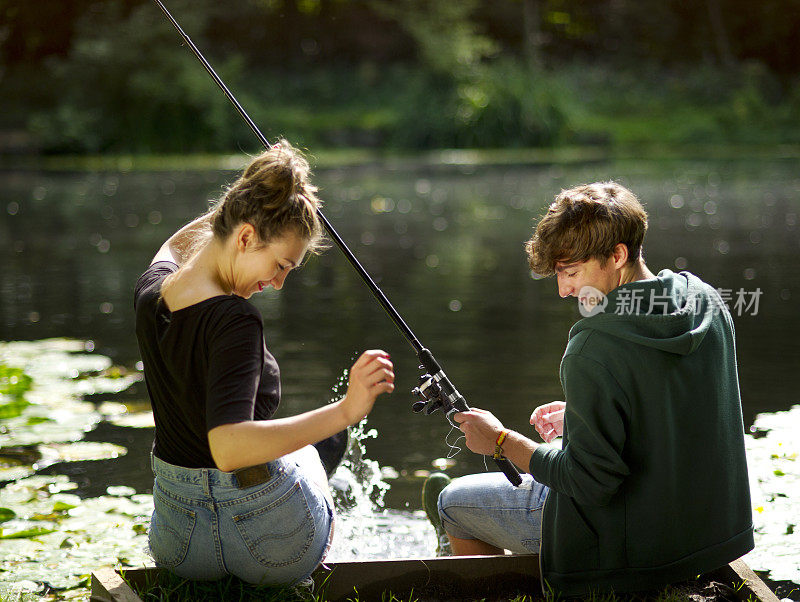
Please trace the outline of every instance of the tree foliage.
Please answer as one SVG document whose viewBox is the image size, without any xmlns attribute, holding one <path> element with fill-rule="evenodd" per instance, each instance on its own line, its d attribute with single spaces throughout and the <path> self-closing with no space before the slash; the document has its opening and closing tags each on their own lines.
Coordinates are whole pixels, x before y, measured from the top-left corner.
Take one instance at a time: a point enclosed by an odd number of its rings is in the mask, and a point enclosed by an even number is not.
<svg viewBox="0 0 800 602">
<path fill-rule="evenodd" d="M 215 92 L 213 84 L 191 55 L 179 47 L 174 30 L 150 4 L 139 4 L 127 10 L 123 4 L 110 2 L 85 12 L 75 24 L 75 39 L 64 57 L 50 57 L 45 66 L 51 79 L 60 92 L 56 109 L 38 112 L 33 118 L 32 127 L 51 149 L 62 151 L 87 150 L 94 152 L 108 150 L 199 150 L 192 145 L 202 138 L 205 148 L 220 149 L 226 145 L 219 137 L 228 129 L 239 127 L 234 115 L 230 115 L 226 99 Z M 172 2 L 187 15 L 183 22 L 187 28 L 202 31 L 212 17 L 211 1 Z M 228 79 L 235 80 L 241 67 L 241 58 L 234 57 L 218 65 Z M 153 141 L 167 141 L 165 148 L 152 148 Z M 188 10 L 192 6 L 205 10 Z"/>
<path fill-rule="evenodd" d="M 717 80 L 690 93 L 713 93 L 729 108 L 720 112 L 719 120 L 769 116 L 770 106 L 797 107 L 800 40 L 795 31 L 800 18 L 800 0 L 768 0 L 756 5 L 735 0 L 515 0 L 233 0 L 229 2 L 166 0 L 168 6 L 248 108 L 285 135 L 299 134 L 305 143 L 348 141 L 416 147 L 478 145 L 552 144 L 571 136 L 570 98 L 566 98 L 561 71 L 575 63 L 604 65 L 607 71 L 701 73 L 709 65 Z M 150 0 L 0 1 L 0 129 L 27 129 L 44 149 L 57 152 L 230 150 L 252 139 L 225 100 Z M 334 132 L 332 139 L 314 138 L 311 130 Z M 292 118 L 290 105 L 304 114 Z"/>
</svg>

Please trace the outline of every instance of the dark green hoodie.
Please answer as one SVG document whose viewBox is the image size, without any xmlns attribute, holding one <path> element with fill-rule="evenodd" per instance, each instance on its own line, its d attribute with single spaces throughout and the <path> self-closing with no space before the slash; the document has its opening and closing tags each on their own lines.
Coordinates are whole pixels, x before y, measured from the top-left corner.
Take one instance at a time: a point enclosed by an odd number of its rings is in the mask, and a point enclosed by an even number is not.
<svg viewBox="0 0 800 602">
<path fill-rule="evenodd" d="M 653 588 L 692 577 L 728 563 L 753 549 L 752 521 L 732 320 L 717 291 L 690 273 L 664 270 L 655 278 L 622 285 L 610 293 L 604 311 L 575 323 L 559 371 L 567 405 L 562 450 L 540 445 L 529 462 L 532 476 L 552 488 L 543 510 L 541 565 L 544 580 L 563 595 L 581 595 L 593 590 L 622 592 Z"/>
</svg>

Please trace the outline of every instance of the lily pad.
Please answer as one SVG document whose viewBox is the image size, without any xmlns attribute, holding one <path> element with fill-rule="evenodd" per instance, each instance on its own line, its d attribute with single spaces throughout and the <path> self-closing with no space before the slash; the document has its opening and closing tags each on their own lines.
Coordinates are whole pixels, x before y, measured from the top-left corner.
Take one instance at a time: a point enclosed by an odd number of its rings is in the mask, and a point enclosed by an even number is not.
<svg viewBox="0 0 800 602">
<path fill-rule="evenodd" d="M 23 399 L 13 399 L 10 401 L 4 402 L 0 402 L 0 420 L 14 418 L 20 416 L 26 407 L 31 406 L 30 402 Z"/>
<path fill-rule="evenodd" d="M 42 457 L 39 465 L 50 464 L 57 462 L 66 462 L 111 459 L 126 455 L 127 451 L 124 447 L 104 442 L 75 442 L 69 443 L 39 445 L 38 449 Z"/>
<path fill-rule="evenodd" d="M 44 589 L 44 585 L 28 580 L 19 579 L 12 583 L 4 583 L 0 582 L 0 599 L 7 600 L 26 600 L 30 599 L 24 594 L 35 594 L 40 592 Z"/>
<path fill-rule="evenodd" d="M 9 533 L 4 532 L 0 533 L 0 539 L 14 539 L 31 538 L 54 532 L 56 530 L 42 527 L 31 528 Z"/>
<path fill-rule="evenodd" d="M 40 424 L 46 422 L 54 422 L 54 419 L 44 416 L 30 416 L 27 421 L 27 425 L 33 425 Z"/>
<path fill-rule="evenodd" d="M 4 364 L 0 364 L 0 396 L 5 396 L 18 399 L 31 388 L 32 378 L 21 369 Z"/>
<path fill-rule="evenodd" d="M 31 475 L 34 473 L 34 469 L 29 466 L 10 466 L 6 467 L 0 466 L 0 483 L 10 481 L 15 481 Z"/>
<path fill-rule="evenodd" d="M 110 418 L 107 421 L 116 426 L 132 428 L 154 428 L 155 424 L 153 414 L 150 410 L 145 412 L 131 413 Z"/>
<path fill-rule="evenodd" d="M 123 497 L 102 496 L 97 498 L 82 499 L 65 491 L 77 486 L 66 477 L 38 475 L 8 485 L 0 490 L 0 505 L 17 515 L 3 524 L 5 535 L 17 537 L 3 540 L 3 553 L 0 559 L 0 590 L 9 591 L 7 582 L 27 581 L 47 584 L 51 589 L 61 590 L 85 586 L 87 577 L 91 571 L 101 566 L 119 566 L 123 560 L 130 566 L 153 565 L 148 555 L 146 529 L 152 510 L 152 496 L 140 494 Z"/>
<path fill-rule="evenodd" d="M 116 416 L 124 415 L 129 411 L 126 405 L 122 403 L 110 401 L 102 402 L 97 409 L 103 416 L 106 419 Z"/>
<path fill-rule="evenodd" d="M 78 441 L 102 420 L 103 414 L 95 409 L 94 405 L 83 401 L 84 396 L 123 391 L 142 378 L 141 373 L 113 366 L 110 359 L 104 356 L 87 352 L 92 346 L 83 342 L 64 339 L 51 339 L 42 341 L 0 342 L 0 419 L 5 427 L 0 433 L 0 447 L 72 442 Z M 121 413 L 118 408 L 106 405 L 105 412 Z"/>
</svg>

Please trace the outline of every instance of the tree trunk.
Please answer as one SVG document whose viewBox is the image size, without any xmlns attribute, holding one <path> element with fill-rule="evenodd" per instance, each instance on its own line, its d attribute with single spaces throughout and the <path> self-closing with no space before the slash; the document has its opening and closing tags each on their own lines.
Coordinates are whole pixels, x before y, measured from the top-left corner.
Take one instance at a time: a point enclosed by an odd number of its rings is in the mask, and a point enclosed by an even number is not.
<svg viewBox="0 0 800 602">
<path fill-rule="evenodd" d="M 541 46 L 542 38 L 540 12 L 540 0 L 522 0 L 524 37 L 524 49 L 526 58 L 530 67 L 535 68 L 542 66 Z"/>
<path fill-rule="evenodd" d="M 728 36 L 724 24 L 719 0 L 706 0 L 711 30 L 714 39 L 718 60 L 726 67 L 732 67 L 735 63 Z"/>
</svg>

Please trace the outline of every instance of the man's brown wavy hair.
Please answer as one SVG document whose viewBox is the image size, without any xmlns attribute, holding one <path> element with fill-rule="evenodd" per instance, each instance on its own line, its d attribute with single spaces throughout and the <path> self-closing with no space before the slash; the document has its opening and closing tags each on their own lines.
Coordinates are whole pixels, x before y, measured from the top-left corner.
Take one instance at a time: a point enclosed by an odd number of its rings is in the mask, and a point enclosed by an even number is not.
<svg viewBox="0 0 800 602">
<path fill-rule="evenodd" d="M 631 191 L 615 182 L 610 181 L 582 185 L 559 193 L 539 222 L 532 237 L 525 245 L 531 269 L 540 276 L 554 275 L 556 262 L 576 263 L 595 258 L 604 264 L 611 256 L 616 245 L 620 243 L 627 245 L 629 255 L 628 262 L 633 263 L 642 256 L 642 245 L 648 225 L 647 214 L 639 201 Z"/>
</svg>

